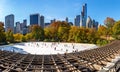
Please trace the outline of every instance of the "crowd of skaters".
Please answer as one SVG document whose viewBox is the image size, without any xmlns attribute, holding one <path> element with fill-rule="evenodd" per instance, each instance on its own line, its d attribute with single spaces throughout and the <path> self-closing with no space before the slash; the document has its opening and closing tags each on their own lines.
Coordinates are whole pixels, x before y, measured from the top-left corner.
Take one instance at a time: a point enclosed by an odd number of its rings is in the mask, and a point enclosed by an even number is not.
<svg viewBox="0 0 120 72">
<path fill-rule="evenodd" d="M 53 47 L 55 51 L 61 51 L 66 53 L 69 52 L 69 48 L 71 47 L 72 48 L 72 52 L 78 52 L 78 50 L 79 49 L 75 48 L 75 44 L 73 43 L 67 43 L 53 42 L 30 42 L 32 43 L 28 43 L 28 46 L 36 48 L 52 48 L 53 50 Z"/>
<path fill-rule="evenodd" d="M 42 54 L 46 55 L 53 54 L 57 54 L 72 53 L 77 52 L 90 49 L 97 48 L 97 46 L 93 44 L 89 44 L 75 43 L 70 43 L 56 42 L 26 42 L 28 43 L 24 43 L 8 46 L 3 46 L 5 47 L 1 46 L 2 47 L 1 50 L 3 49 L 9 51 L 16 52 L 24 54 L 30 53 L 31 54 L 36 54 L 41 55 Z"/>
</svg>

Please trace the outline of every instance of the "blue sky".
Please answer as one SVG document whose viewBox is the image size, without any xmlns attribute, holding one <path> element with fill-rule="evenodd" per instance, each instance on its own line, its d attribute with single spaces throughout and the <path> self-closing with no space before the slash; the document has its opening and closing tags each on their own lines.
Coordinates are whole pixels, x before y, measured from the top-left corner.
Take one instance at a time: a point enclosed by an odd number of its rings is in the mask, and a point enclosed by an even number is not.
<svg viewBox="0 0 120 72">
<path fill-rule="evenodd" d="M 4 23 L 4 18 L 6 15 L 13 14 L 15 15 L 15 22 L 17 21 L 21 21 L 21 23 L 23 19 L 27 19 L 29 24 L 29 16 L 30 14 L 39 13 L 41 15 L 45 16 L 45 22 L 49 22 L 52 19 L 56 18 L 58 20 L 63 20 L 67 17 L 70 19 L 68 20 L 74 22 L 74 19 L 76 15 L 79 15 L 82 9 L 82 5 L 85 3 L 87 3 L 87 15 L 99 22 L 100 24 L 104 24 L 103 23 L 106 17 L 111 17 L 115 19 L 116 20 L 120 20 L 120 0 L 0 0 L 0 21 L 3 21 Z"/>
</svg>

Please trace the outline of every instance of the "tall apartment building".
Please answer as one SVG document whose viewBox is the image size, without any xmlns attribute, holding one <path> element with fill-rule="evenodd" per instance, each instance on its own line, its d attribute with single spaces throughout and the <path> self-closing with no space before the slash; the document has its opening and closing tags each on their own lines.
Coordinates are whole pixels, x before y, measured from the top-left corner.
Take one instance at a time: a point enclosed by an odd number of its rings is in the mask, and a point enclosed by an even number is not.
<svg viewBox="0 0 120 72">
<path fill-rule="evenodd" d="M 5 16 L 5 31 L 8 31 L 10 28 L 13 32 L 14 34 L 14 15 L 12 14 Z"/>
<path fill-rule="evenodd" d="M 86 28 L 92 28 L 93 27 L 93 23 L 91 18 L 90 17 L 89 15 L 86 22 Z"/>
<path fill-rule="evenodd" d="M 43 29 L 45 25 L 44 20 L 44 16 L 40 16 L 40 25 Z"/>
<path fill-rule="evenodd" d="M 80 26 L 80 15 L 77 15 L 75 19 L 75 26 Z"/>
<path fill-rule="evenodd" d="M 40 15 L 38 14 L 31 14 L 30 17 L 30 25 L 35 25 L 36 24 L 40 25 Z"/>
<path fill-rule="evenodd" d="M 87 3 L 83 4 L 81 13 L 80 22 L 80 26 L 82 27 L 86 27 L 87 15 L 87 4 L 85 4 Z"/>
<path fill-rule="evenodd" d="M 67 22 L 69 22 L 68 17 L 66 17 L 65 22 L 69 23 Z"/>
<path fill-rule="evenodd" d="M 22 26 L 20 22 L 16 22 L 16 31 L 14 32 L 19 33 L 21 33 L 22 29 Z"/>
</svg>

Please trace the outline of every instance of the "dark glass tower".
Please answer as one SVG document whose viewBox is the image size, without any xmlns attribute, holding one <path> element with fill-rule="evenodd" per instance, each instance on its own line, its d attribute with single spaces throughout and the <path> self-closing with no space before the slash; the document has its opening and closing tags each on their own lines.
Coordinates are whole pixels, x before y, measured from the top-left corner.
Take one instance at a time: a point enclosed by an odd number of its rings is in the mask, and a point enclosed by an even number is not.
<svg viewBox="0 0 120 72">
<path fill-rule="evenodd" d="M 80 26 L 80 15 L 77 15 L 75 19 L 75 26 Z"/>
<path fill-rule="evenodd" d="M 40 25 L 40 15 L 38 14 L 31 14 L 30 17 L 30 25 L 34 25 L 35 24 Z"/>
<path fill-rule="evenodd" d="M 44 16 L 40 16 L 40 25 L 43 29 L 44 27 Z"/>
<path fill-rule="evenodd" d="M 12 14 L 5 16 L 5 31 L 8 31 L 10 28 L 13 32 L 14 34 L 14 15 Z"/>
<path fill-rule="evenodd" d="M 85 3 L 84 5 L 83 3 L 81 15 L 80 20 L 81 18 L 80 22 L 80 26 L 85 27 L 86 27 L 87 15 L 87 4 Z"/>
</svg>

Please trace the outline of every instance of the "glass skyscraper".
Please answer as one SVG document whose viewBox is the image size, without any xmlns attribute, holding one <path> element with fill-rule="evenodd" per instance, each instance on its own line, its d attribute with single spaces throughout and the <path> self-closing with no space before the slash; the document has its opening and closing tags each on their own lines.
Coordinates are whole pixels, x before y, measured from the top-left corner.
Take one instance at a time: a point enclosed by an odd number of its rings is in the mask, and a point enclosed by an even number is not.
<svg viewBox="0 0 120 72">
<path fill-rule="evenodd" d="M 44 27 L 44 16 L 40 16 L 40 25 L 43 29 Z"/>
<path fill-rule="evenodd" d="M 27 25 L 27 20 L 25 18 L 23 21 L 23 26 L 21 27 L 25 28 Z"/>
<path fill-rule="evenodd" d="M 80 26 L 80 15 L 77 15 L 75 19 L 75 26 Z"/>
<path fill-rule="evenodd" d="M 86 22 L 86 28 L 92 28 L 93 24 L 92 25 L 92 20 L 89 15 Z"/>
<path fill-rule="evenodd" d="M 68 17 L 66 17 L 65 22 L 67 22 L 68 24 L 69 20 L 68 22 Z"/>
<path fill-rule="evenodd" d="M 80 20 L 81 18 L 80 22 L 80 26 L 85 27 L 86 27 L 87 15 L 87 4 L 86 3 L 82 6 L 82 10 Z"/>
<path fill-rule="evenodd" d="M 9 29 L 13 31 L 14 34 L 14 15 L 12 14 L 5 16 L 5 31 L 8 31 Z"/>
<path fill-rule="evenodd" d="M 30 25 L 36 25 L 34 24 L 40 25 L 40 15 L 38 14 L 31 14 L 30 17 Z"/>
</svg>

